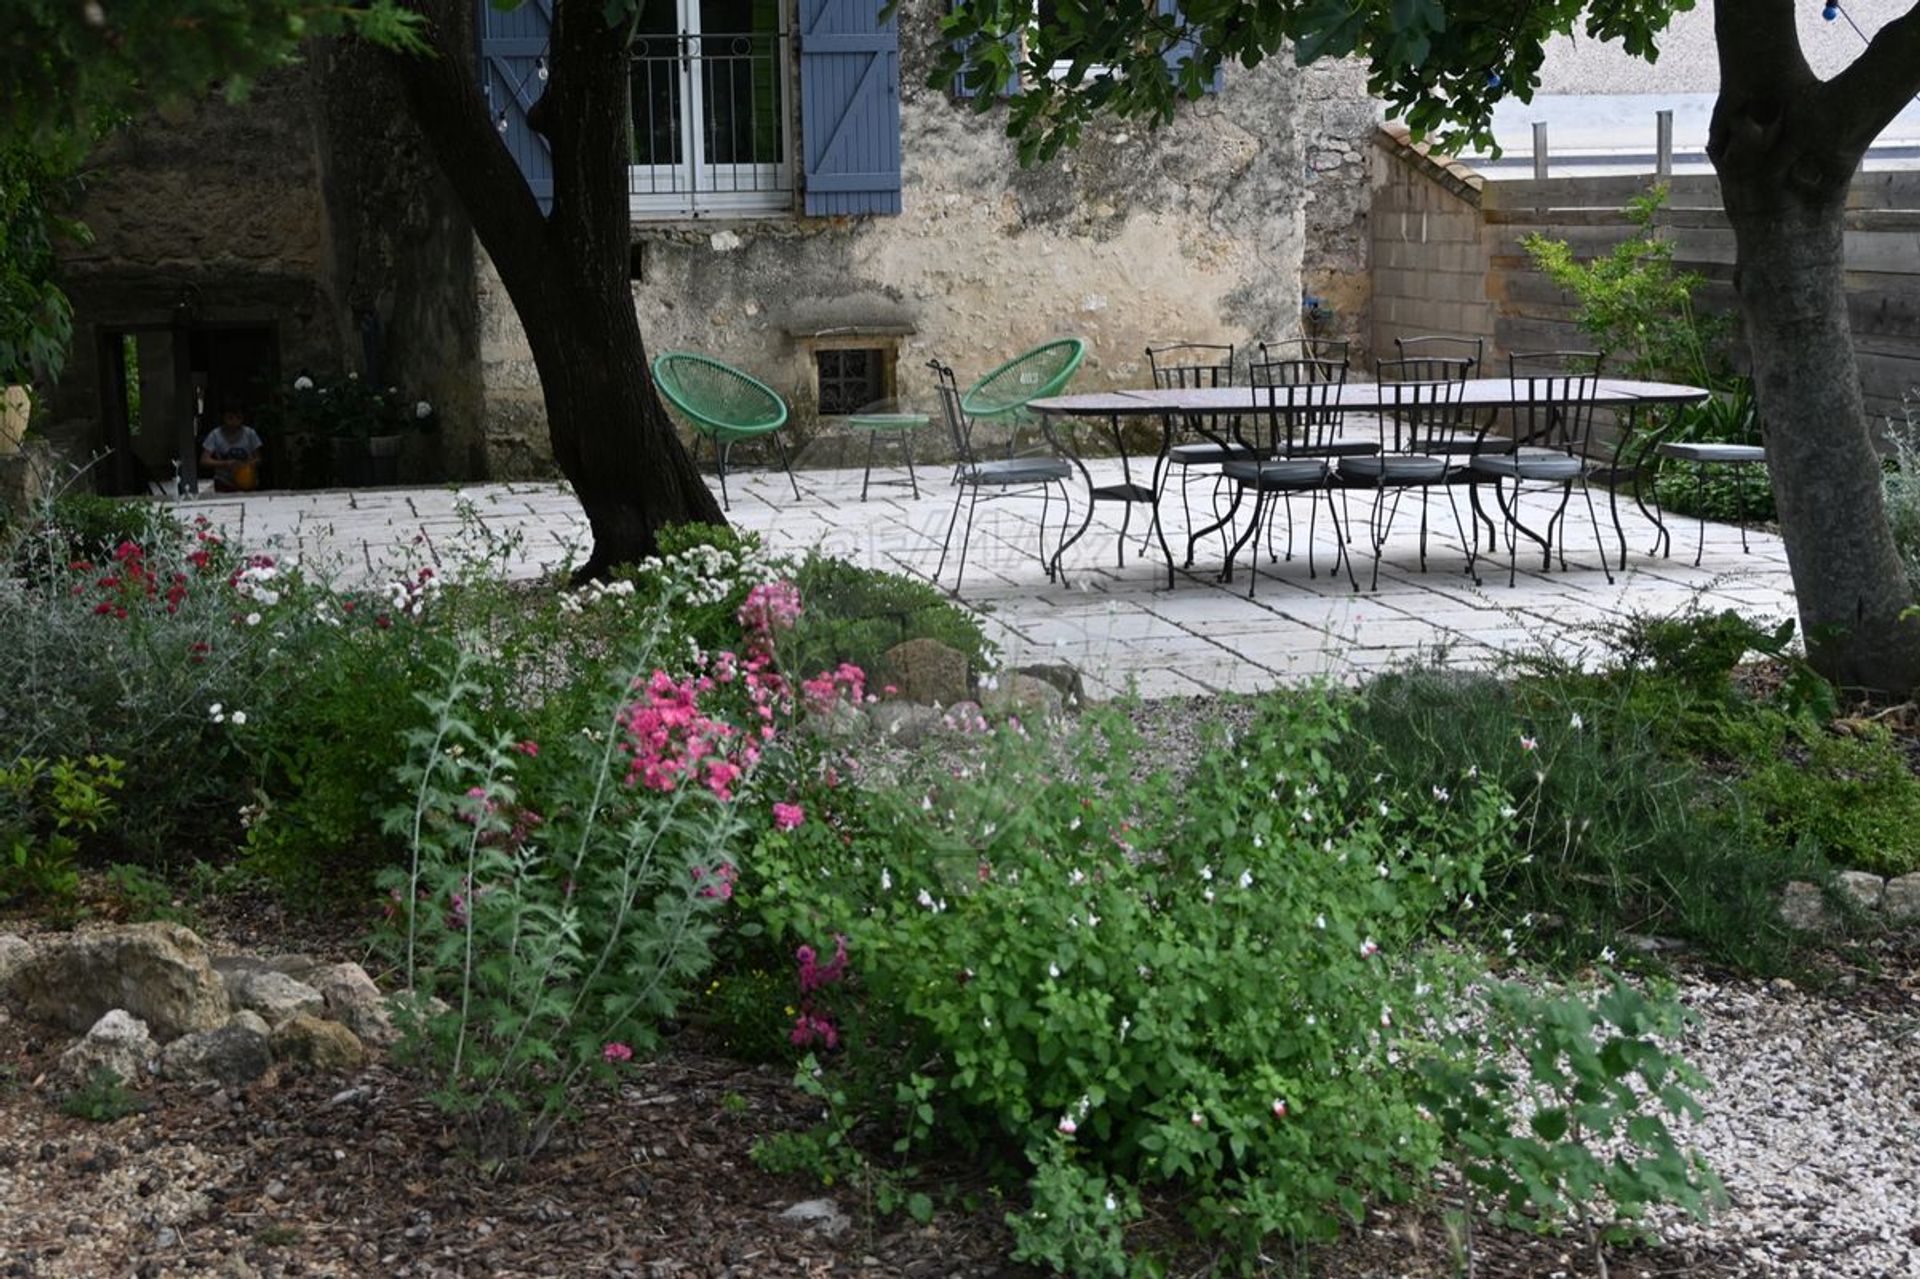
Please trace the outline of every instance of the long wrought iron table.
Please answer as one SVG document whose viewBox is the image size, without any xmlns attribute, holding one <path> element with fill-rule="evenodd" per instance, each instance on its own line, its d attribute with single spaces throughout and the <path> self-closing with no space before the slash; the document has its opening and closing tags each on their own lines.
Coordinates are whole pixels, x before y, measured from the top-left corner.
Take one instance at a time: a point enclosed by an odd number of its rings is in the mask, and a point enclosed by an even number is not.
<svg viewBox="0 0 1920 1279">
<path fill-rule="evenodd" d="M 1051 444 L 1076 467 L 1088 487 L 1089 503 L 1080 525 L 1055 554 L 1055 562 L 1088 531 L 1096 503 L 1110 501 L 1149 505 L 1153 530 L 1167 563 L 1169 589 L 1175 581 L 1175 563 L 1158 511 L 1159 469 L 1164 466 L 1180 420 L 1230 418 L 1274 411 L 1268 388 L 1240 386 L 1181 389 L 1144 389 L 1070 394 L 1033 400 L 1027 407 L 1038 416 Z M 1629 452 L 1641 408 L 1697 403 L 1709 397 L 1708 389 L 1684 385 L 1626 379 L 1597 378 L 1590 401 L 1594 407 L 1627 411 L 1615 446 L 1612 470 L 1617 477 Z M 1122 461 L 1122 481 L 1116 485 L 1096 485 L 1077 448 L 1053 427 L 1058 420 L 1072 418 L 1103 421 Z M 1334 388 L 1315 409 L 1345 414 L 1391 411 L 1395 405 L 1393 383 L 1350 383 Z M 1480 378 L 1465 381 L 1459 406 L 1467 414 L 1528 407 L 1529 401 L 1510 378 Z M 1149 484 L 1135 482 L 1122 428 L 1124 420 L 1158 418 L 1161 423 L 1161 440 Z M 1618 511 L 1617 485 L 1609 485 L 1609 511 L 1625 568 L 1628 547 Z M 1641 512 L 1664 534 L 1664 523 L 1647 508 L 1636 481 L 1634 499 Z"/>
</svg>

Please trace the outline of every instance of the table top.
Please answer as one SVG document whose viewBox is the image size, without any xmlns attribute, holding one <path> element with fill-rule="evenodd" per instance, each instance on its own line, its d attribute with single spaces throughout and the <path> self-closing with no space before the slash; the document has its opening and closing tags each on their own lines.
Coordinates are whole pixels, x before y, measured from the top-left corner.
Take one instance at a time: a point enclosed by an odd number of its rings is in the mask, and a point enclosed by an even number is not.
<svg viewBox="0 0 1920 1279">
<path fill-rule="evenodd" d="M 1265 394 L 1267 388 L 1239 386 L 1214 388 L 1121 390 L 1067 395 L 1034 400 L 1027 406 L 1039 415 L 1109 417 L 1178 414 L 1206 416 L 1249 412 L 1276 407 Z M 1708 389 L 1684 385 L 1603 377 L 1595 382 L 1591 404 L 1608 407 L 1691 403 L 1709 398 Z M 1527 404 L 1526 379 L 1500 378 L 1468 379 L 1463 385 L 1462 407 L 1471 409 L 1512 407 Z M 1313 407 L 1339 411 L 1363 411 L 1394 407 L 1394 383 L 1353 382 L 1332 388 L 1324 404 L 1316 401 Z"/>
<path fill-rule="evenodd" d="M 930 416 L 925 413 L 905 411 L 851 414 L 847 419 L 848 425 L 855 428 L 875 429 L 910 428 L 929 424 Z"/>
</svg>

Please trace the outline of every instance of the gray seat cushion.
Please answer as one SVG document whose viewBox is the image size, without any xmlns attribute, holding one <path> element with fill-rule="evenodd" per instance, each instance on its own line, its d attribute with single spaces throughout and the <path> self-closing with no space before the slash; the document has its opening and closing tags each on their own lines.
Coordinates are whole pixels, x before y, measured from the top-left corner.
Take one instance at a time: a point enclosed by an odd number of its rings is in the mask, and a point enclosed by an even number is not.
<svg viewBox="0 0 1920 1279">
<path fill-rule="evenodd" d="M 1340 458 L 1379 454 L 1381 447 L 1378 441 L 1334 439 L 1321 444 L 1296 446 L 1294 452 L 1296 457 L 1301 456 L 1311 457 L 1322 456 Z"/>
<path fill-rule="evenodd" d="M 1474 457 L 1469 468 L 1477 474 L 1506 478 L 1560 482 L 1576 479 L 1583 475 L 1584 465 L 1580 460 L 1567 455 L 1542 451 L 1538 453 Z"/>
<path fill-rule="evenodd" d="M 1168 459 L 1176 465 L 1203 465 L 1216 463 L 1232 458 L 1252 458 L 1257 452 L 1250 446 L 1232 443 L 1220 444 L 1208 442 L 1179 445 L 1169 450 Z"/>
<path fill-rule="evenodd" d="M 1068 479 L 1073 474 L 1069 464 L 1059 459 L 1035 457 L 993 460 L 964 466 L 959 475 L 960 483 L 987 486 L 1003 486 L 1042 483 Z"/>
<path fill-rule="evenodd" d="M 1438 483 L 1446 477 L 1449 467 L 1446 459 L 1426 456 L 1392 455 L 1341 458 L 1338 469 L 1342 477 L 1370 482 L 1401 483 Z"/>
<path fill-rule="evenodd" d="M 1727 463 L 1732 464 L 1761 463 L 1766 460 L 1765 448 L 1758 446 L 1724 443 L 1698 442 L 1666 442 L 1657 446 L 1657 452 L 1662 456 L 1698 463 Z"/>
<path fill-rule="evenodd" d="M 1280 459 L 1263 461 L 1235 461 L 1226 463 L 1221 470 L 1223 475 L 1244 485 L 1254 485 L 1262 489 L 1310 488 L 1324 484 L 1330 473 L 1330 463 L 1323 459 Z"/>
</svg>

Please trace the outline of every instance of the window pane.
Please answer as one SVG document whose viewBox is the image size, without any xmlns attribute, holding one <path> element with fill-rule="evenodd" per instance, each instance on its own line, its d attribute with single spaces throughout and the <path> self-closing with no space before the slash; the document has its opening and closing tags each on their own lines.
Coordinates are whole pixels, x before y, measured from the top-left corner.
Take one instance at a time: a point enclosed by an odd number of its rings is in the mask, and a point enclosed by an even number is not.
<svg viewBox="0 0 1920 1279">
<path fill-rule="evenodd" d="M 776 164 L 783 158 L 777 40 L 780 12 L 780 0 L 700 0 L 701 49 L 705 80 L 705 145 L 708 164 Z"/>
<path fill-rule="evenodd" d="M 632 162 L 635 166 L 674 165 L 683 162 L 679 100 L 680 55 L 676 5 L 646 3 L 641 6 L 641 18 L 633 46 L 631 78 Z"/>
</svg>

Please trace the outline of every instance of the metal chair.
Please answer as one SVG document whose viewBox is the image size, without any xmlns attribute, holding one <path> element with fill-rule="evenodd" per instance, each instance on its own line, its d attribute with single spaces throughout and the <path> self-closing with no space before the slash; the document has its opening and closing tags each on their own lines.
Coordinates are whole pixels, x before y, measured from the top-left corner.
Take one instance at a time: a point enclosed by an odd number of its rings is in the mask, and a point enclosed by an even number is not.
<svg viewBox="0 0 1920 1279">
<path fill-rule="evenodd" d="M 1376 439 L 1343 437 L 1344 413 L 1334 404 L 1350 370 L 1344 359 L 1300 358 L 1253 362 L 1249 367 L 1249 381 L 1252 386 L 1321 385 L 1330 388 L 1320 407 L 1304 409 L 1294 416 L 1293 427 L 1311 433 L 1311 442 L 1295 441 L 1296 447 L 1306 450 L 1297 456 L 1322 456 L 1334 459 L 1378 453 L 1380 446 Z M 1287 499 L 1289 536 L 1286 558 L 1291 561 L 1292 549 L 1290 499 Z M 1268 441 L 1267 449 L 1277 451 L 1274 441 Z M 1347 537 L 1351 538 L 1351 523 L 1349 519 Z"/>
<path fill-rule="evenodd" d="M 798 501 L 800 496 L 780 430 L 788 419 L 788 407 L 777 393 L 751 376 L 720 361 L 692 353 L 667 351 L 656 357 L 652 365 L 653 378 L 662 395 L 689 420 L 697 432 L 712 441 L 725 509 L 731 509 L 726 480 L 732 449 L 739 442 L 755 439 L 771 439 Z"/>
<path fill-rule="evenodd" d="M 1207 417 L 1195 416 L 1181 418 L 1177 433 L 1188 437 L 1190 442 L 1173 444 L 1156 464 L 1152 483 L 1154 519 L 1144 535 L 1140 550 L 1143 555 L 1158 528 L 1160 502 L 1173 470 L 1179 468 L 1184 526 L 1190 535 L 1184 564 L 1192 566 L 1194 541 L 1187 487 L 1193 478 L 1193 467 L 1213 467 L 1228 459 L 1252 457 L 1252 448 L 1215 432 Z M 1145 353 L 1156 390 L 1231 387 L 1234 383 L 1234 348 L 1231 344 L 1175 343 L 1147 347 Z M 1220 514 L 1216 501 L 1215 517 Z"/>
<path fill-rule="evenodd" d="M 1430 442 L 1446 437 L 1436 434 L 1458 419 L 1464 396 L 1464 380 L 1459 377 L 1413 379 L 1404 365 L 1440 365 L 1444 373 L 1446 361 L 1383 361 L 1380 366 L 1383 451 L 1375 455 L 1341 458 L 1335 479 L 1346 488 L 1371 488 L 1375 495 L 1369 527 L 1373 545 L 1373 568 L 1369 590 L 1377 589 L 1382 552 L 1403 492 L 1418 488 L 1421 498 L 1419 558 L 1421 572 L 1426 572 L 1429 492 L 1434 487 L 1444 488 L 1470 567 L 1478 545 L 1468 545 L 1451 485 L 1464 468 L 1444 454 L 1424 451 Z M 1395 491 L 1391 510 L 1386 501 L 1388 490 Z"/>
<path fill-rule="evenodd" d="M 1222 466 L 1222 478 L 1239 486 L 1235 506 L 1250 488 L 1255 494 L 1255 508 L 1248 526 L 1228 552 L 1223 578 L 1229 581 L 1240 550 L 1269 524 L 1273 505 L 1285 505 L 1288 519 L 1288 559 L 1292 552 L 1291 496 L 1297 493 L 1326 495 L 1335 530 L 1338 560 L 1347 561 L 1349 581 L 1357 588 L 1340 526 L 1340 512 L 1333 498 L 1333 446 L 1339 415 L 1336 402 L 1341 381 L 1334 379 L 1327 361 L 1282 361 L 1253 366 L 1255 431 L 1264 430 L 1264 437 L 1255 445 L 1261 456 L 1227 461 Z M 1318 504 L 1310 509 L 1308 559 L 1309 577 L 1317 577 L 1312 542 Z M 1257 571 L 1257 550 L 1249 569 L 1249 598 L 1253 597 Z M 1273 559 L 1269 527 L 1269 556 Z"/>
<path fill-rule="evenodd" d="M 1303 336 L 1303 337 L 1258 342 L 1257 347 L 1259 355 L 1258 361 L 1262 363 L 1288 359 L 1332 360 L 1351 366 L 1349 340 Z"/>
<path fill-rule="evenodd" d="M 1517 581 L 1517 540 L 1522 533 L 1542 547 L 1544 571 L 1553 567 L 1555 528 L 1559 527 L 1561 569 L 1566 569 L 1564 519 L 1576 484 L 1587 506 L 1603 570 L 1610 585 L 1613 580 L 1588 479 L 1598 469 L 1589 456 L 1595 417 L 1594 399 L 1602 356 L 1592 351 L 1516 353 L 1508 357 L 1513 399 L 1511 439 L 1491 440 L 1491 426 L 1483 427 L 1467 463 L 1470 473 L 1491 482 L 1506 521 L 1510 587 Z M 1520 520 L 1519 501 L 1528 483 L 1561 488 L 1561 499 L 1542 536 L 1526 528 Z M 1505 485 L 1512 481 L 1513 499 L 1507 499 Z"/>
<path fill-rule="evenodd" d="M 1448 484 L 1467 484 L 1477 544 L 1483 526 L 1489 551 L 1495 546 L 1497 526 L 1481 505 L 1478 485 L 1487 481 L 1464 467 L 1466 456 L 1471 453 L 1481 428 L 1462 396 L 1438 396 L 1410 410 L 1412 430 L 1401 436 L 1396 450 L 1412 454 L 1442 456 L 1458 463 L 1448 470 Z M 1471 356 L 1417 356 L 1380 361 L 1375 372 L 1382 389 L 1383 407 L 1391 397 L 1387 383 L 1466 382 L 1476 366 Z M 1383 431 L 1400 431 L 1401 423 L 1383 424 Z M 1455 339 L 1432 339 L 1436 341 L 1459 341 Z"/>
<path fill-rule="evenodd" d="M 1004 422 L 1010 427 L 1007 456 L 1015 456 L 1019 424 L 1026 419 L 1026 407 L 1031 401 L 1061 393 L 1084 360 L 1088 344 L 1081 338 L 1058 338 L 1026 351 L 989 371 L 970 385 L 960 397 L 960 407 L 972 421 Z"/>
<path fill-rule="evenodd" d="M 1692 464 L 1695 472 L 1698 537 L 1694 567 L 1701 565 L 1704 551 L 1705 509 L 1705 484 L 1708 467 L 1717 465 L 1746 471 L 1757 465 L 1764 468 L 1767 458 L 1764 446 L 1734 443 L 1667 441 L 1655 446 L 1658 456 Z M 1742 507 L 1736 513 L 1736 522 L 1740 529 L 1743 554 L 1750 553 L 1745 519 L 1738 518 L 1745 513 L 1746 483 L 1737 485 Z M 1671 553 L 1671 535 L 1665 534 L 1666 554 Z"/>
<path fill-rule="evenodd" d="M 1402 360 L 1414 358 L 1462 358 L 1471 360 L 1475 369 L 1484 366 L 1485 339 L 1480 337 L 1468 337 L 1440 334 L 1425 334 L 1394 339 L 1396 358 Z"/>
<path fill-rule="evenodd" d="M 963 580 L 968 546 L 973 528 L 975 509 L 984 492 L 988 498 L 1025 495 L 1038 491 L 1043 500 L 1039 531 L 1039 557 L 1050 581 L 1061 573 L 1060 560 L 1065 541 L 1070 507 L 1066 485 L 1073 472 L 1069 464 L 1058 457 L 980 458 L 971 443 L 974 423 L 951 367 L 932 359 L 926 366 L 934 372 L 941 410 L 958 460 L 954 480 L 958 489 L 934 580 L 939 583 L 964 503 L 967 515 L 953 591 L 957 595 Z M 1054 486 L 1058 485 L 1063 508 L 1059 542 L 1051 558 L 1047 555 L 1045 532 Z"/>
</svg>

